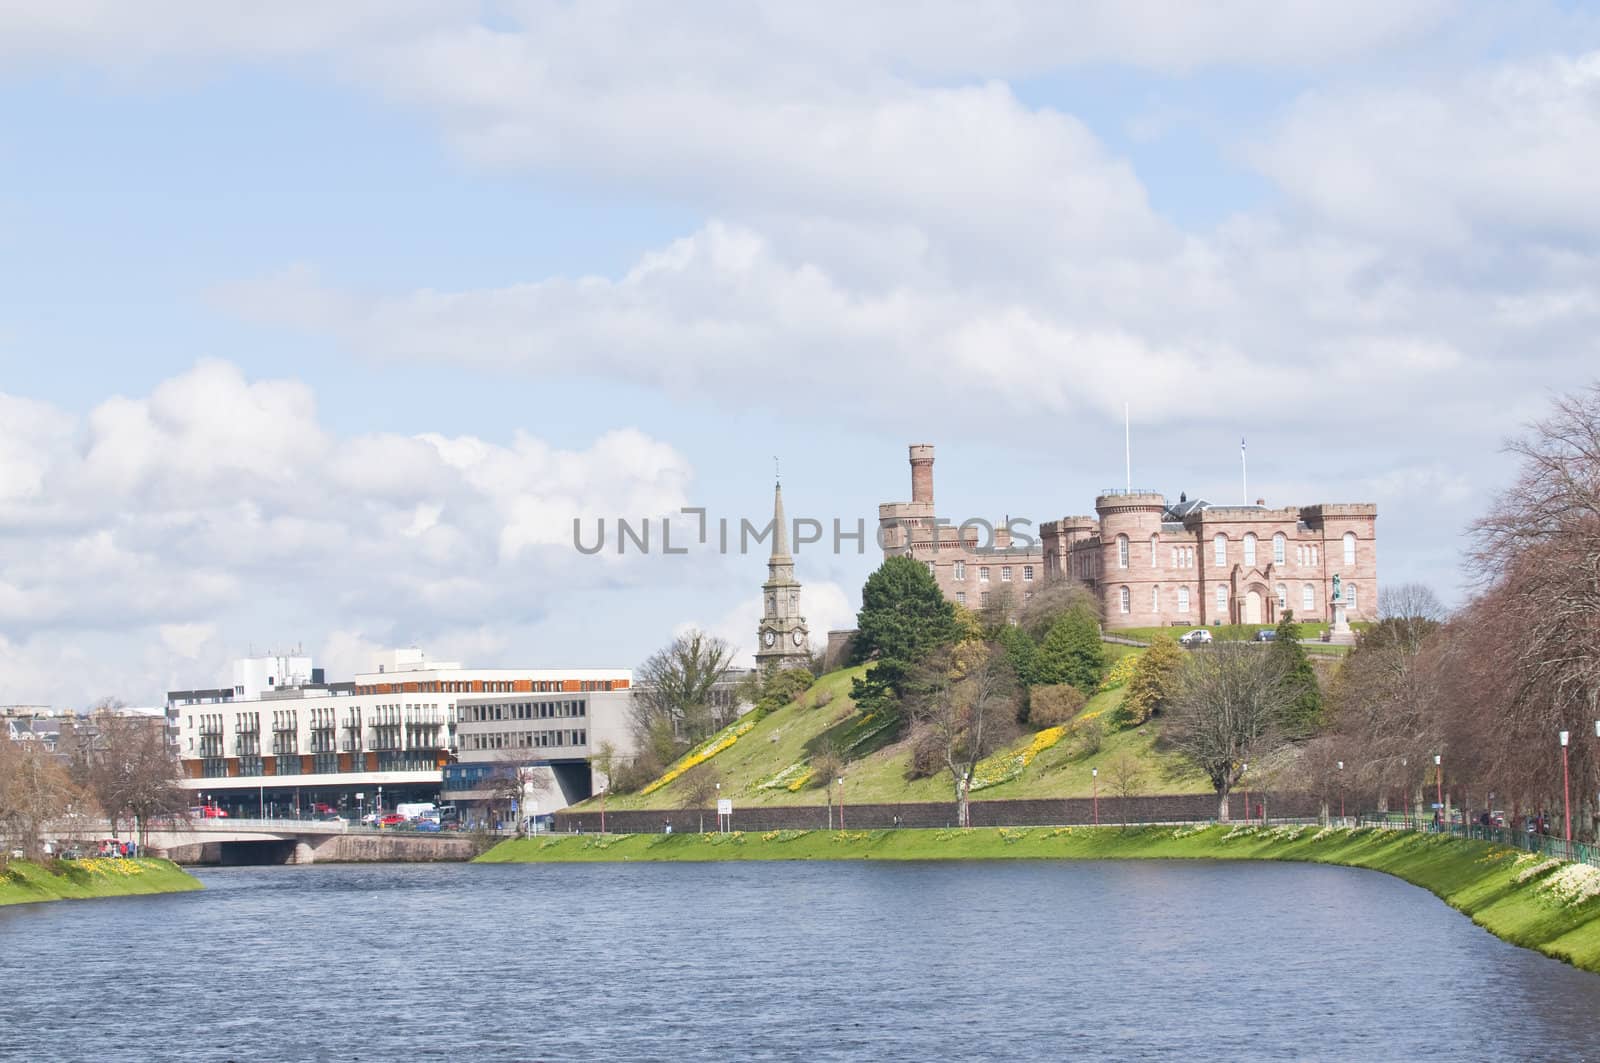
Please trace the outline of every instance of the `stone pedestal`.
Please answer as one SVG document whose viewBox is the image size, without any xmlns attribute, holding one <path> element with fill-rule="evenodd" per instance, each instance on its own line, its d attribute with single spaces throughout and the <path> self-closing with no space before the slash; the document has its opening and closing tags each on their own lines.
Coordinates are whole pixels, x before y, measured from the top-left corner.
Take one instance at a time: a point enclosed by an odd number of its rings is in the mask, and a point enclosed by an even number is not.
<svg viewBox="0 0 1600 1063">
<path fill-rule="evenodd" d="M 1346 605 L 1342 602 L 1334 602 L 1334 619 L 1327 637 L 1328 642 L 1336 644 L 1352 644 L 1356 641 L 1354 633 L 1349 625 L 1346 612 Z"/>
</svg>

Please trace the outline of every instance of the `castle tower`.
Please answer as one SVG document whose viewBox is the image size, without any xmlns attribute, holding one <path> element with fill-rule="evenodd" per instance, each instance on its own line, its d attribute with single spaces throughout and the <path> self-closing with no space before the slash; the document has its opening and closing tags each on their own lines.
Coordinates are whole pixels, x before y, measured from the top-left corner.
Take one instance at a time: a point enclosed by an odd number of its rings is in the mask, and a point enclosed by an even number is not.
<svg viewBox="0 0 1600 1063">
<path fill-rule="evenodd" d="M 769 574 L 763 586 L 763 616 L 758 629 L 757 666 L 763 669 L 806 666 L 809 658 L 809 637 L 805 619 L 799 612 L 800 584 L 795 578 L 793 560 L 789 552 L 788 530 L 780 484 L 775 485 L 773 548 L 768 562 Z"/>
</svg>

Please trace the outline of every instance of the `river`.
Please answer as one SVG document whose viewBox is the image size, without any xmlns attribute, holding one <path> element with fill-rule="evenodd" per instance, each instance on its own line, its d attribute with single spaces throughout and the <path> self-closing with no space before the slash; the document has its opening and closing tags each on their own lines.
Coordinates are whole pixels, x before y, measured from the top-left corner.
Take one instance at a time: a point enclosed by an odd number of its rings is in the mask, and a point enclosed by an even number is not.
<svg viewBox="0 0 1600 1063">
<path fill-rule="evenodd" d="M 515 865 L 336 865 L 199 870 L 205 893 L 0 908 L 0 1058 L 26 1060 L 588 1060 L 651 1059 L 1600 1060 L 1600 978 L 1499 941 L 1418 888 L 1373 872 L 1291 863 L 1128 862 Z"/>
</svg>

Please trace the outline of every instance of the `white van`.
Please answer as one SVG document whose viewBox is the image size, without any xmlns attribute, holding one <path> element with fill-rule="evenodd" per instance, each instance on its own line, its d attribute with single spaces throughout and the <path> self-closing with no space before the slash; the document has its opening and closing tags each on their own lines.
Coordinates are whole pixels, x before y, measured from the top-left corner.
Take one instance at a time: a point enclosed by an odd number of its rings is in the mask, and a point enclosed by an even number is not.
<svg viewBox="0 0 1600 1063">
<path fill-rule="evenodd" d="M 400 803 L 395 806 L 395 812 L 409 820 L 413 820 L 421 818 L 430 818 L 437 819 L 438 815 L 436 807 L 432 802 L 426 803 Z"/>
</svg>

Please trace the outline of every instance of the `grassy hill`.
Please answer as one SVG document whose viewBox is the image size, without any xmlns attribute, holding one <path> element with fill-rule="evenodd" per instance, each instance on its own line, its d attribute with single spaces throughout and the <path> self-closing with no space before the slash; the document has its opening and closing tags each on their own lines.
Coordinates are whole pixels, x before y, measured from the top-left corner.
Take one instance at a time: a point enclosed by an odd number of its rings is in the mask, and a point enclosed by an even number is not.
<svg viewBox="0 0 1600 1063">
<path fill-rule="evenodd" d="M 747 716 L 706 741 L 641 793 L 608 796 L 608 809 L 659 809 L 683 807 L 689 788 L 683 772 L 700 762 L 715 764 L 722 777 L 722 796 L 734 798 L 740 807 L 817 804 L 824 799 L 814 780 L 807 781 L 810 757 L 828 743 L 843 747 L 855 743 L 845 775 L 845 803 L 947 801 L 953 794 L 948 773 L 911 781 L 906 778 L 912 752 L 906 737 L 874 732 L 874 722 L 858 713 L 849 695 L 852 680 L 864 673 L 865 665 L 825 674 L 798 699 L 752 723 Z M 1153 723 L 1133 730 L 1105 733 L 1097 750 L 1065 733 L 1051 745 L 1051 732 L 1025 733 L 1006 750 L 987 761 L 978 776 L 991 784 L 974 791 L 975 800 L 1089 796 L 1093 789 L 1091 768 L 1100 768 L 1100 793 L 1109 793 L 1108 765 L 1125 752 L 1137 760 L 1142 770 L 1140 793 L 1179 794 L 1211 792 L 1207 781 L 1173 754 L 1155 749 L 1158 728 Z M 1125 690 L 1119 686 L 1092 697 L 1078 719 L 1106 719 L 1121 702 Z M 1140 652 L 1125 646 L 1106 645 L 1112 661 Z"/>
</svg>

